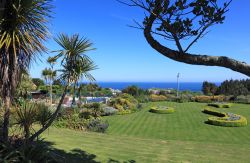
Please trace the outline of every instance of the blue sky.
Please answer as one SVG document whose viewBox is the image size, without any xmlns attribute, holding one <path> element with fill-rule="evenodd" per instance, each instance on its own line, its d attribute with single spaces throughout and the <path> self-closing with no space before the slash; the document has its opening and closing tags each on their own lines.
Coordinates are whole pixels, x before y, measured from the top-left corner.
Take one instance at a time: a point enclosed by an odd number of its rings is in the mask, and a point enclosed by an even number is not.
<svg viewBox="0 0 250 163">
<path fill-rule="evenodd" d="M 92 72 L 97 81 L 119 81 L 128 82 L 135 81 L 140 82 L 144 81 L 151 82 L 171 82 L 176 80 L 176 75 L 179 71 L 181 75 L 181 81 L 186 82 L 198 82 L 206 80 L 216 82 L 228 79 L 242 79 L 248 77 L 224 68 L 189 65 L 173 61 L 161 55 L 151 48 L 144 39 L 142 31 L 128 27 L 128 25 L 133 25 L 133 19 L 142 20 L 143 16 L 143 12 L 138 8 L 131 8 L 121 4 L 114 0 L 55 0 L 54 18 L 51 21 L 51 35 L 54 36 L 61 32 L 69 34 L 79 33 L 82 36 L 86 37 L 92 41 L 97 50 L 87 53 L 95 62 L 100 68 Z M 246 0 L 234 0 L 230 7 L 225 23 L 212 28 L 207 36 L 194 45 L 190 52 L 200 54 L 229 56 L 245 62 L 250 63 L 250 21 L 248 21 L 250 16 L 250 1 Z M 41 77 L 41 70 L 48 66 L 45 61 L 48 57 L 54 54 L 43 54 L 38 62 L 32 64 L 30 71 L 31 77 Z M 51 38 L 46 45 L 51 51 L 61 49 Z M 167 42 L 162 43 L 168 45 L 172 43 Z"/>
</svg>

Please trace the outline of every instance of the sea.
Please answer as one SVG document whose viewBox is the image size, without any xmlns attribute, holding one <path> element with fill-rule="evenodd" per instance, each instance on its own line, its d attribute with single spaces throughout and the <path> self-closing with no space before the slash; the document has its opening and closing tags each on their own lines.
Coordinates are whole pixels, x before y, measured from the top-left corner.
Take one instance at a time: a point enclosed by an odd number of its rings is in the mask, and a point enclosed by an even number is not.
<svg viewBox="0 0 250 163">
<path fill-rule="evenodd" d="M 140 87 L 138 88 L 147 89 L 151 89 L 155 88 L 164 89 L 177 89 L 177 83 L 175 82 L 97 82 L 98 85 L 104 88 L 109 88 L 121 90 L 129 86 L 134 85 Z M 189 91 L 200 92 L 202 89 L 202 82 L 180 82 L 179 85 L 179 90 L 183 91 L 187 90 Z M 215 83 L 218 85 L 221 83 Z"/>
</svg>

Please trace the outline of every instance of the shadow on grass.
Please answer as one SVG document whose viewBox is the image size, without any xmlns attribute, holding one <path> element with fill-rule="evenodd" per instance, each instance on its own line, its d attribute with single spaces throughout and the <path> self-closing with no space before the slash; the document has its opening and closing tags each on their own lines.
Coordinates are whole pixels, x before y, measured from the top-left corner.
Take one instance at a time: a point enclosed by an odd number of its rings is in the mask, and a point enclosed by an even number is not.
<svg viewBox="0 0 250 163">
<path fill-rule="evenodd" d="M 134 160 L 130 160 L 121 162 L 113 159 L 109 159 L 107 163 L 136 163 L 136 161 Z"/>
<path fill-rule="evenodd" d="M 63 163 L 94 163 L 100 163 L 96 161 L 95 162 L 96 155 L 92 154 L 90 154 L 82 150 L 78 149 L 74 149 L 69 152 L 63 151 L 65 150 L 53 149 L 54 155 L 56 157 L 54 157 L 56 161 L 54 162 Z"/>
<path fill-rule="evenodd" d="M 43 142 L 52 150 L 50 150 L 50 154 L 54 160 L 53 162 L 58 163 L 102 163 L 95 160 L 97 156 L 94 154 L 87 153 L 87 152 L 80 149 L 74 149 L 69 152 L 59 149 L 53 147 L 54 143 L 45 141 L 47 142 Z M 109 158 L 110 159 L 106 162 L 108 163 L 136 163 L 136 161 L 134 160 L 123 161 L 121 162 L 120 161 Z"/>
</svg>

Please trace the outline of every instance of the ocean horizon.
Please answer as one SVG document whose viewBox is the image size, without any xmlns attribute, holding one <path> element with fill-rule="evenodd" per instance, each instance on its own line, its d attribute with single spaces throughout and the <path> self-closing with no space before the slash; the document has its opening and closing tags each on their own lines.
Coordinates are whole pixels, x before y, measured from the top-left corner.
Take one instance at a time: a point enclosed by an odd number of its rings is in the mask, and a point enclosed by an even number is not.
<svg viewBox="0 0 250 163">
<path fill-rule="evenodd" d="M 151 89 L 155 88 L 164 89 L 177 89 L 177 82 L 94 82 L 103 88 L 109 88 L 121 90 L 129 86 L 134 85 L 140 87 L 138 88 L 147 89 Z M 184 91 L 186 90 L 198 92 L 202 90 L 202 83 L 204 82 L 180 82 L 179 85 L 179 90 Z M 218 85 L 221 84 L 217 82 L 214 84 Z"/>
</svg>

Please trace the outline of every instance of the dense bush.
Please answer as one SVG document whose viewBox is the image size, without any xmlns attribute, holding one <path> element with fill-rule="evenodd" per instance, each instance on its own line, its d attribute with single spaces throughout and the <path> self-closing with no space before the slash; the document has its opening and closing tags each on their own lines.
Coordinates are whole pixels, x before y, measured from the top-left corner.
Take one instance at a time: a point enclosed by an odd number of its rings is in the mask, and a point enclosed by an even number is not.
<svg viewBox="0 0 250 163">
<path fill-rule="evenodd" d="M 225 117 L 225 113 L 221 112 L 219 112 L 215 110 L 208 108 L 207 108 L 203 110 L 203 114 L 204 113 L 216 116 L 221 117 Z"/>
<path fill-rule="evenodd" d="M 114 98 L 109 101 L 108 105 L 117 109 L 120 111 L 127 110 L 132 110 L 136 109 L 138 105 L 138 101 L 131 95 L 127 94 L 122 94 L 118 96 L 119 97 Z"/>
<path fill-rule="evenodd" d="M 239 95 L 241 96 L 237 96 L 234 98 L 234 102 L 248 104 L 250 104 L 250 95 L 245 96 L 243 95 Z"/>
<path fill-rule="evenodd" d="M 126 93 L 131 95 L 135 97 L 135 96 L 139 96 L 140 94 L 144 94 L 144 90 L 139 88 L 140 87 L 138 87 L 134 85 L 130 86 L 129 86 L 121 91 L 123 92 L 121 93 Z"/>
<path fill-rule="evenodd" d="M 43 127 L 45 125 L 50 118 L 52 114 L 52 112 L 49 108 L 49 107 L 42 103 L 38 104 L 37 104 L 36 108 L 37 106 L 37 110 L 36 119 Z"/>
<path fill-rule="evenodd" d="M 81 118 L 86 119 L 90 119 L 92 117 L 92 113 L 91 110 L 88 109 L 84 109 L 80 111 L 79 116 Z"/>
<path fill-rule="evenodd" d="M 117 113 L 119 115 L 123 115 L 132 113 L 132 111 L 130 110 L 122 110 Z"/>
<path fill-rule="evenodd" d="M 175 96 L 177 95 L 167 94 L 169 95 L 165 95 L 167 100 L 167 101 L 171 101 L 175 102 L 177 97 Z"/>
<path fill-rule="evenodd" d="M 237 96 L 241 95 L 245 95 L 250 94 L 250 81 L 249 79 L 247 80 L 227 80 L 222 83 L 221 84 L 218 90 L 217 94 L 232 95 Z"/>
<path fill-rule="evenodd" d="M 84 107 L 89 109 L 100 108 L 101 104 L 99 103 L 87 103 L 89 104 L 84 104 Z"/>
<path fill-rule="evenodd" d="M 77 110 L 70 108 L 62 108 L 57 117 L 58 118 L 63 118 L 64 119 L 69 118 L 78 111 L 79 110 Z"/>
<path fill-rule="evenodd" d="M 151 107 L 151 110 L 150 108 L 149 112 L 163 114 L 169 114 L 175 112 L 175 109 L 170 107 L 159 106 L 157 107 Z"/>
<path fill-rule="evenodd" d="M 88 107 L 80 110 L 71 108 L 63 109 L 60 113 L 57 119 L 54 123 L 53 125 L 56 127 L 73 129 L 78 130 L 86 130 L 98 132 L 103 132 L 107 129 L 108 125 L 104 125 L 106 124 L 100 119 L 101 111 L 100 107 L 98 104 L 92 103 L 93 104 L 84 105 Z M 94 119 L 98 119 L 99 120 L 94 120 Z"/>
<path fill-rule="evenodd" d="M 203 110 L 204 113 L 216 116 L 218 117 L 209 117 L 206 123 L 219 126 L 230 127 L 239 127 L 246 126 L 247 124 L 247 119 L 244 117 L 243 116 L 231 113 L 218 112 L 218 111 L 208 108 L 207 108 Z"/>
<path fill-rule="evenodd" d="M 117 114 L 118 110 L 112 107 L 106 107 L 102 108 L 102 110 L 101 115 L 105 116 L 109 116 L 112 115 Z"/>
<path fill-rule="evenodd" d="M 230 127 L 242 127 L 247 125 L 247 121 L 246 118 L 240 115 L 233 114 L 233 116 L 228 117 L 228 115 L 225 117 L 220 118 L 216 117 L 209 117 L 207 123 L 210 124 L 219 126 Z M 235 118 L 238 120 L 230 120 L 230 118 Z"/>
<path fill-rule="evenodd" d="M 174 101 L 181 103 L 187 102 L 191 102 L 192 100 L 193 95 L 191 94 L 181 94 L 181 96 L 175 99 L 177 100 Z"/>
<path fill-rule="evenodd" d="M 72 114 L 72 115 L 62 118 L 62 117 L 57 119 L 57 121 L 56 121 L 52 124 L 56 127 L 62 128 L 66 128 L 78 130 L 85 130 L 87 124 L 87 120 L 79 117 L 79 114 Z"/>
<path fill-rule="evenodd" d="M 19 126 L 20 130 L 21 128 L 26 139 L 28 139 L 29 138 L 31 134 L 31 130 L 34 123 L 38 123 L 43 126 L 45 125 L 45 124 L 49 119 L 52 114 L 46 105 L 41 103 L 35 103 L 27 101 L 19 101 L 19 102 L 15 108 L 11 110 L 11 125 L 15 125 Z"/>
<path fill-rule="evenodd" d="M 93 118 L 92 120 L 91 118 L 87 124 L 87 129 L 90 131 L 96 132 L 100 132 L 104 133 L 107 129 L 109 127 L 109 123 L 108 125 L 107 121 L 102 121 L 101 119 L 97 118 Z"/>
<path fill-rule="evenodd" d="M 250 94 L 250 80 L 248 79 L 246 80 L 227 80 L 221 83 L 222 84 L 218 87 L 217 88 L 216 84 L 207 82 L 203 82 L 202 90 L 205 95 L 221 95 L 219 94 L 228 95 L 226 96 L 231 95 L 235 96 L 245 95 L 245 96 Z"/>
<path fill-rule="evenodd" d="M 79 110 L 75 108 L 65 108 L 63 109 L 62 109 L 60 113 L 59 113 L 56 121 L 54 121 L 53 126 L 61 128 L 68 128 L 78 130 L 85 130 L 86 126 L 87 120 L 80 116 L 83 116 Z"/>
<path fill-rule="evenodd" d="M 42 79 L 38 78 L 32 78 L 32 82 L 38 87 L 46 84 L 44 82 Z"/>
<path fill-rule="evenodd" d="M 37 88 L 40 90 L 49 91 L 49 86 L 45 85 L 41 85 Z"/>
<path fill-rule="evenodd" d="M 101 108 L 101 104 L 99 103 L 88 103 L 90 104 L 85 104 L 84 107 L 88 109 L 90 111 L 91 115 L 92 116 L 96 118 L 101 116 L 101 110 L 102 112 Z"/>
<path fill-rule="evenodd" d="M 216 84 L 205 81 L 204 83 L 203 81 L 202 89 L 202 93 L 203 91 L 204 95 L 213 95 L 217 92 L 218 88 L 216 85 Z"/>
<path fill-rule="evenodd" d="M 220 108 L 229 108 L 233 105 L 232 104 L 228 103 L 209 103 L 208 106 L 210 106 Z"/>
<path fill-rule="evenodd" d="M 161 101 L 166 101 L 167 99 L 167 97 L 163 95 L 161 95 L 151 94 L 149 97 L 150 101 L 154 102 Z"/>
<path fill-rule="evenodd" d="M 24 163 L 39 163 L 58 162 L 63 162 L 62 158 L 51 149 L 47 144 L 40 140 L 35 142 L 19 145 L 17 147 L 17 144 L 13 144 L 13 142 L 10 144 L 4 144 L 0 143 L 0 162 L 3 163 L 21 162 Z M 23 141 L 21 140 L 13 140 L 16 141 Z"/>
<path fill-rule="evenodd" d="M 97 97 L 104 96 L 111 97 L 113 95 L 111 90 L 108 88 L 102 88 L 100 87 L 96 84 L 80 84 L 78 91 L 78 93 L 76 94 L 83 96 L 92 96 Z M 73 86 L 71 89 L 71 92 L 73 92 Z"/>
<path fill-rule="evenodd" d="M 220 95 L 216 96 L 208 96 L 202 95 L 200 96 L 196 96 L 192 98 L 192 101 L 197 102 L 207 103 L 214 102 L 220 102 L 225 101 L 225 96 Z"/>
<path fill-rule="evenodd" d="M 140 95 L 135 97 L 138 102 L 141 103 L 146 103 L 150 101 L 149 96 L 150 95 Z"/>
</svg>

